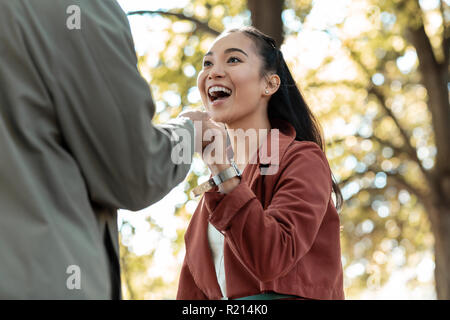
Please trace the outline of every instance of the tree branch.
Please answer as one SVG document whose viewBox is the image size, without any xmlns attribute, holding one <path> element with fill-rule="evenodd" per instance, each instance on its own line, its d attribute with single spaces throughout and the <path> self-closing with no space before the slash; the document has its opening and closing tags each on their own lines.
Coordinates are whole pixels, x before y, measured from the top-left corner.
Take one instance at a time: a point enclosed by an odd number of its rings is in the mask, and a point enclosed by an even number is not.
<svg viewBox="0 0 450 320">
<path fill-rule="evenodd" d="M 361 188 L 359 192 L 354 194 L 345 200 L 345 202 L 346 204 L 352 200 L 355 197 L 362 191 L 367 191 L 371 193 L 372 194 L 376 192 L 382 193 L 383 192 L 384 194 L 384 191 L 385 190 L 374 187 L 369 187 L 365 188 Z M 341 228 L 343 228 L 342 226 Z"/>
<path fill-rule="evenodd" d="M 386 99 L 383 93 L 379 89 L 372 85 L 368 90 L 368 94 L 373 94 L 378 100 L 379 104 L 387 115 L 393 120 L 401 135 L 405 143 L 406 149 L 405 151 L 414 159 L 412 160 L 418 161 L 415 148 L 411 145 L 410 141 L 410 137 L 400 123 L 398 118 L 394 115 L 392 111 L 386 104 Z"/>
<path fill-rule="evenodd" d="M 186 20 L 194 23 L 195 24 L 197 29 L 208 33 L 212 35 L 213 36 L 217 36 L 221 33 L 219 31 L 212 28 L 206 23 L 199 20 L 195 18 L 184 15 L 186 14 L 175 12 L 170 12 L 158 10 L 153 11 L 145 10 L 141 10 L 137 11 L 132 11 L 127 13 L 128 16 L 137 15 L 156 14 L 176 17 L 177 18 L 181 20 Z"/>
<path fill-rule="evenodd" d="M 393 179 L 393 183 L 396 184 L 400 187 L 406 189 L 409 193 L 414 194 L 423 205 L 424 205 L 428 202 L 427 198 L 423 192 L 414 187 L 410 184 L 399 174 L 390 174 L 386 172 L 385 172 L 388 176 L 388 177 Z"/>
<path fill-rule="evenodd" d="M 388 116 L 393 120 L 401 135 L 404 141 L 405 145 L 405 152 L 410 156 L 412 160 L 416 162 L 422 172 L 427 180 L 429 177 L 429 175 L 423 167 L 419 159 L 418 160 L 416 149 L 412 146 L 410 142 L 410 138 L 406 131 L 400 123 L 398 118 L 394 115 L 392 111 L 386 104 L 386 99 L 384 95 L 376 86 L 370 85 L 371 86 L 367 89 L 368 93 L 373 95 L 378 99 L 379 104 Z M 347 46 L 349 53 L 353 59 L 364 72 L 370 79 L 371 73 L 358 57 L 356 53 Z"/>
<path fill-rule="evenodd" d="M 402 147 L 398 147 L 394 145 L 389 141 L 383 139 L 379 137 L 372 133 L 372 136 L 369 138 L 378 142 L 380 145 L 389 147 L 390 148 L 394 150 L 397 155 L 403 154 L 404 152 L 407 156 L 411 157 L 409 153 L 403 148 Z M 357 137 L 367 139 L 367 138 L 357 135 Z M 415 161 L 417 160 L 413 159 L 411 160 Z"/>
<path fill-rule="evenodd" d="M 402 127 L 397 118 L 393 113 L 391 109 L 386 106 L 385 99 L 384 95 L 375 86 L 371 86 L 367 91 L 375 96 L 383 109 L 388 116 L 391 117 L 399 130 L 402 136 L 405 141 L 405 148 L 398 147 L 374 134 L 368 139 L 372 139 L 383 145 L 387 146 L 391 148 L 399 154 L 401 153 L 405 153 L 409 156 L 411 160 L 417 163 L 421 169 L 422 172 L 426 175 L 428 174 L 422 166 L 420 161 L 417 156 L 416 150 L 410 143 L 410 138 L 405 129 Z M 362 85 L 348 81 L 341 81 L 339 82 L 316 82 L 309 85 L 311 87 L 318 87 L 326 85 L 344 85 L 356 88 L 364 88 Z M 330 146 L 334 143 L 338 142 L 342 142 L 346 138 L 341 139 L 327 143 L 327 146 Z M 362 138 L 366 138 L 357 134 L 355 137 Z M 367 73 L 368 71 L 366 68 L 365 70 Z"/>
<path fill-rule="evenodd" d="M 366 137 L 362 136 L 359 134 L 355 134 L 354 137 L 362 139 L 365 139 L 374 140 L 383 146 L 387 146 L 395 151 L 397 155 L 402 154 L 406 154 L 408 157 L 409 155 L 408 153 L 404 148 L 393 145 L 390 141 L 385 140 L 379 137 L 372 133 L 371 137 Z M 326 144 L 327 148 L 331 147 L 335 144 L 345 142 L 346 138 L 347 137 L 342 137 L 344 138 L 340 138 L 330 141 L 329 140 Z"/>
<path fill-rule="evenodd" d="M 326 147 L 327 149 L 331 147 L 335 144 L 337 144 L 345 141 L 346 138 L 340 138 L 338 139 L 332 140 L 327 142 L 326 145 Z"/>
<path fill-rule="evenodd" d="M 419 200 L 423 204 L 427 203 L 427 198 L 424 193 L 417 188 L 413 186 L 403 178 L 401 174 L 397 173 L 387 172 L 379 168 L 373 166 L 369 166 L 365 172 L 354 174 L 350 176 L 338 183 L 340 188 L 344 187 L 347 183 L 356 179 L 363 178 L 367 172 L 372 172 L 376 174 L 378 172 L 384 172 L 388 177 L 387 184 L 396 186 L 400 188 L 406 189 L 409 193 L 414 194 Z M 372 187 L 364 188 L 361 190 L 366 190 Z M 350 198 L 346 200 L 347 202 Z"/>
<path fill-rule="evenodd" d="M 421 162 L 418 158 L 417 154 L 417 150 L 414 148 L 410 142 L 410 137 L 402 126 L 399 122 L 398 118 L 394 115 L 391 109 L 386 105 L 385 100 L 386 100 L 383 94 L 376 87 L 372 86 L 369 90 L 369 93 L 371 93 L 378 99 L 379 103 L 387 115 L 392 118 L 395 124 L 399 130 L 402 137 L 405 143 L 405 148 L 402 148 L 403 151 L 407 153 L 412 160 L 418 165 L 425 178 L 429 181 L 431 181 L 430 175 L 423 167 Z"/>
<path fill-rule="evenodd" d="M 444 52 L 444 66 L 448 66 L 450 58 L 450 29 L 447 24 L 445 17 L 445 7 L 447 7 L 443 0 L 441 0 L 440 3 L 440 11 L 443 24 L 442 48 Z"/>
<path fill-rule="evenodd" d="M 416 29 L 412 28 L 407 28 L 406 31 L 405 36 L 408 40 L 415 48 L 418 58 L 421 64 L 425 70 L 435 70 L 439 69 L 439 64 L 434 54 L 433 49 L 428 36 L 425 31 L 424 25 L 423 24 Z"/>
<path fill-rule="evenodd" d="M 328 81 L 330 82 L 324 81 L 320 81 L 312 82 L 308 84 L 308 88 L 311 87 L 315 88 L 327 86 L 335 86 L 342 85 L 350 87 L 356 89 L 365 89 L 365 86 L 362 84 L 357 83 L 352 81 L 347 80 L 343 80 L 341 81 Z"/>
<path fill-rule="evenodd" d="M 348 183 L 353 180 L 355 179 L 364 178 L 364 177 L 366 173 L 371 171 L 372 170 L 367 170 L 363 172 L 360 172 L 352 174 L 343 180 L 339 182 L 338 183 L 339 187 L 342 188 Z"/>
<path fill-rule="evenodd" d="M 406 132 L 406 131 L 401 125 L 399 121 L 390 108 L 388 108 L 385 102 L 385 98 L 381 91 L 374 86 L 370 86 L 367 90 L 369 94 L 373 94 L 377 99 L 379 103 L 387 115 L 392 118 L 395 124 L 399 130 L 405 142 L 406 147 L 405 151 L 409 154 L 412 159 L 417 162 L 420 167 L 421 164 L 417 157 L 416 151 L 414 147 L 410 143 L 410 138 Z M 360 60 L 357 56 L 355 52 L 348 48 L 349 53 L 353 59 L 364 72 L 370 78 L 371 72 L 367 68 Z M 357 88 L 363 88 L 361 85 L 347 81 L 340 81 L 342 82 L 330 83 L 328 84 L 345 85 Z M 310 86 L 317 87 L 325 84 L 323 82 L 317 82 L 310 85 Z"/>
</svg>

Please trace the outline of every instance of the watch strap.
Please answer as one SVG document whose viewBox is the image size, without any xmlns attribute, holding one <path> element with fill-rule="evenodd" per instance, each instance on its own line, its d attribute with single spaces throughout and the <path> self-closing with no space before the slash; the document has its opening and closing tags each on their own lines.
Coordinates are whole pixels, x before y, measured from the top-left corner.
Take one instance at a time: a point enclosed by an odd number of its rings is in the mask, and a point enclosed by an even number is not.
<svg viewBox="0 0 450 320">
<path fill-rule="evenodd" d="M 193 195 L 196 197 L 230 179 L 234 177 L 241 177 L 241 173 L 234 161 L 231 161 L 231 166 L 228 168 L 222 171 L 205 182 L 199 185 L 192 190 Z"/>
</svg>

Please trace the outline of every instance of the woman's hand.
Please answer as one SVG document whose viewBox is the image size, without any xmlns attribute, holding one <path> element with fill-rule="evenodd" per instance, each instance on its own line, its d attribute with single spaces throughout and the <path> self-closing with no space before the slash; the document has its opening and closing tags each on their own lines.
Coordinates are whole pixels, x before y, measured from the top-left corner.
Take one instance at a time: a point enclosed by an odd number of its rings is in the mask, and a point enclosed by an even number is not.
<svg viewBox="0 0 450 320">
<path fill-rule="evenodd" d="M 208 119 L 205 124 L 205 128 L 203 138 L 204 143 L 206 144 L 204 149 L 202 151 L 202 159 L 208 166 L 214 174 L 216 168 L 229 162 L 226 156 L 227 138 L 227 132 L 224 124 L 216 122 L 212 119 Z"/>
<path fill-rule="evenodd" d="M 195 110 L 189 110 L 181 112 L 178 116 L 181 117 L 186 117 L 192 120 L 194 123 L 196 134 L 195 140 L 196 144 L 195 151 L 202 155 L 203 159 L 206 163 L 224 163 L 223 159 L 221 159 L 220 155 L 226 156 L 225 154 L 227 138 L 227 133 L 224 124 L 216 122 L 210 118 L 209 113 Z M 214 145 L 207 149 L 207 154 L 203 154 L 207 146 L 214 142 Z M 201 143 L 196 143 L 201 141 Z"/>
<path fill-rule="evenodd" d="M 224 124 L 212 120 L 207 112 L 195 111 L 185 111 L 178 115 L 190 118 L 194 123 L 196 130 L 196 134 L 195 141 L 197 146 L 201 146 L 201 151 L 198 147 L 195 150 L 201 154 L 203 160 L 209 168 L 213 176 L 230 167 L 230 163 L 227 157 L 226 148 L 227 150 L 227 132 Z M 227 193 L 234 189 L 240 182 L 239 178 L 235 177 L 219 185 L 219 191 L 223 193 Z M 201 136 L 197 135 L 201 132 Z"/>
<path fill-rule="evenodd" d="M 227 138 L 227 132 L 224 124 L 216 122 L 210 118 L 209 113 L 195 110 L 188 110 L 179 114 L 179 116 L 190 118 L 194 123 L 196 130 L 196 135 L 195 140 L 196 144 L 195 151 L 202 155 L 204 161 L 212 171 L 214 171 L 229 167 L 229 162 L 226 156 Z"/>
<path fill-rule="evenodd" d="M 202 156 L 203 160 L 208 166 L 213 176 L 218 174 L 222 171 L 228 169 L 231 165 L 227 157 L 227 132 L 224 124 L 216 122 L 211 119 L 206 122 L 209 130 L 206 134 L 205 138 L 208 139 L 212 136 L 212 142 L 208 144 L 203 151 Z M 233 177 L 219 185 L 219 192 L 224 193 L 229 193 L 240 183 L 240 179 L 237 177 Z"/>
<path fill-rule="evenodd" d="M 211 142 L 203 140 L 204 133 L 208 125 L 207 123 L 210 118 L 209 113 L 195 110 L 188 110 L 182 112 L 177 116 L 182 117 L 186 117 L 192 120 L 194 124 L 196 137 L 195 135 L 194 140 L 195 142 L 194 151 L 202 154 L 203 149 Z"/>
</svg>

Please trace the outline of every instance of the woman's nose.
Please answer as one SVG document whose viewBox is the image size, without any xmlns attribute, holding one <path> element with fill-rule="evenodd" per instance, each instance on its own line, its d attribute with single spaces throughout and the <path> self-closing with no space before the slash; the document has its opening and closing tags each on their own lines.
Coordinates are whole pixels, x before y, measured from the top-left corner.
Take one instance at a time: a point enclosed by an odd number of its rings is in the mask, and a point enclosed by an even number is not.
<svg viewBox="0 0 450 320">
<path fill-rule="evenodd" d="M 208 77 L 209 79 L 220 78 L 225 76 L 225 74 L 224 70 L 220 65 L 216 64 L 215 65 L 214 64 L 210 70 Z"/>
</svg>

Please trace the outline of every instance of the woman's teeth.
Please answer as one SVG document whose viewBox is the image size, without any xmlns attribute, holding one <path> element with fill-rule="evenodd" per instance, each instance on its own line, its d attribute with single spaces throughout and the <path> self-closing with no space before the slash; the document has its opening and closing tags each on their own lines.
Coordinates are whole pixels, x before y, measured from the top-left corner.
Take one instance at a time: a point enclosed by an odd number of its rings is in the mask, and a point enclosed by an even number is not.
<svg viewBox="0 0 450 320">
<path fill-rule="evenodd" d="M 219 86 L 215 86 L 210 88 L 209 87 L 208 93 L 211 100 L 214 101 L 218 99 L 222 99 L 227 98 L 230 96 L 232 91 L 230 89 L 223 87 Z"/>
<path fill-rule="evenodd" d="M 231 90 L 227 89 L 228 88 L 217 86 L 213 86 L 215 87 L 212 87 L 208 90 L 209 94 L 213 95 L 212 94 L 212 93 L 221 91 L 227 93 L 229 95 L 231 94 Z"/>
</svg>

